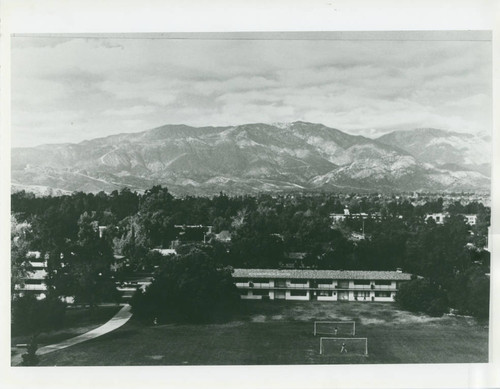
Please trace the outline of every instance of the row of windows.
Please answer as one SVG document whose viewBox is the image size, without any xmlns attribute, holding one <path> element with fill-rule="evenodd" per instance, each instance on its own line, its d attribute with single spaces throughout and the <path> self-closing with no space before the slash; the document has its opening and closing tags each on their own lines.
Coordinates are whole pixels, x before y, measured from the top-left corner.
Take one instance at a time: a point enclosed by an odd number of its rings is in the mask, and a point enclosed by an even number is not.
<svg viewBox="0 0 500 389">
<path fill-rule="evenodd" d="M 354 297 L 358 297 L 363 298 L 370 297 L 370 292 L 368 291 L 355 291 L 354 293 Z"/>
<path fill-rule="evenodd" d="M 370 285 L 371 283 L 371 281 L 367 280 L 355 280 L 354 283 L 354 285 Z M 373 283 L 376 285 L 391 285 L 392 283 L 392 281 L 384 281 L 380 280 Z"/>
<path fill-rule="evenodd" d="M 266 290 L 261 289 L 257 290 L 253 290 L 252 294 L 255 296 L 268 296 L 269 294 L 269 290 Z M 293 296 L 307 296 L 307 291 L 299 290 L 292 290 L 294 291 L 290 291 L 290 295 Z M 245 290 L 240 290 L 240 294 L 243 295 L 247 295 L 247 291 Z"/>
<path fill-rule="evenodd" d="M 290 296 L 308 296 L 307 291 L 301 290 L 290 290 Z M 361 291 L 359 292 L 354 292 L 354 297 L 357 298 L 365 298 L 365 299 L 370 297 L 370 292 Z M 337 292 L 327 291 L 319 291 L 317 296 L 328 297 L 335 296 Z M 254 296 L 269 296 L 269 290 L 254 290 L 253 293 Z M 375 297 L 391 297 L 391 292 L 375 292 Z M 240 290 L 240 295 L 247 295 L 247 290 Z"/>
</svg>

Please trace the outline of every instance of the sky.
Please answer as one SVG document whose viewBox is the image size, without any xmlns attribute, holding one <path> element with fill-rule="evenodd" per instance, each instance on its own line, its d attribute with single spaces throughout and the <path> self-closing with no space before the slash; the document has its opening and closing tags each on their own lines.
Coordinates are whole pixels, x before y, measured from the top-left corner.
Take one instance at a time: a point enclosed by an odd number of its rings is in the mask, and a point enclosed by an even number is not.
<svg viewBox="0 0 500 389">
<path fill-rule="evenodd" d="M 492 127 L 491 42 L 482 40 L 448 41 L 439 40 L 239 39 L 139 39 L 128 37 L 59 37 L 20 36 L 12 38 L 11 103 L 11 135 L 13 147 L 29 147 L 41 144 L 75 142 L 119 133 L 143 131 L 167 124 L 185 124 L 195 126 L 220 126 L 256 123 L 292 122 L 299 120 L 323 124 L 349 133 L 374 137 L 390 131 L 429 127 L 453 131 L 489 134 Z"/>
</svg>

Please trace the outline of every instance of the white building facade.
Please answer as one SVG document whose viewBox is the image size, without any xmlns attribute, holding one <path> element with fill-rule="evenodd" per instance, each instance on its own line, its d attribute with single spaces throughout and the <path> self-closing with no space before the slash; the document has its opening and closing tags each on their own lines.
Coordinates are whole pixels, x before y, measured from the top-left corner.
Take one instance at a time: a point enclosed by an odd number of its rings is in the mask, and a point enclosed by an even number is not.
<svg viewBox="0 0 500 389">
<path fill-rule="evenodd" d="M 236 286 L 239 290 L 242 299 L 252 299 L 320 301 L 369 301 L 390 302 L 394 300 L 400 284 L 411 279 L 411 274 L 395 271 L 358 271 L 324 270 L 298 270 L 252 269 L 234 269 L 233 276 Z"/>
<path fill-rule="evenodd" d="M 27 268 L 28 272 L 26 276 L 21 283 L 14 285 L 15 292 L 19 297 L 27 294 L 33 294 L 38 299 L 43 299 L 46 297 L 47 287 L 45 280 L 47 276 L 47 260 L 41 257 L 41 253 L 37 251 L 29 251 L 26 256 L 29 260 L 29 264 Z"/>
<path fill-rule="evenodd" d="M 427 214 L 425 215 L 425 219 L 427 222 L 430 218 L 434 220 L 436 224 L 444 224 L 446 218 L 450 217 L 450 214 L 446 212 L 441 212 L 443 213 L 437 213 Z M 472 226 L 477 224 L 477 215 L 475 214 L 465 214 L 461 216 L 463 216 L 465 223 Z"/>
</svg>

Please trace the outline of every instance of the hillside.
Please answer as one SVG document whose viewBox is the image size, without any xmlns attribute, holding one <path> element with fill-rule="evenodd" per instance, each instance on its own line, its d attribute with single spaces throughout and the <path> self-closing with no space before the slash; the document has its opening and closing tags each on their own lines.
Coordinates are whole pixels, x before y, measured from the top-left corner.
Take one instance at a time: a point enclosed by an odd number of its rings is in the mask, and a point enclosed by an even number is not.
<svg viewBox="0 0 500 389">
<path fill-rule="evenodd" d="M 109 191 L 126 186 L 134 190 L 144 190 L 156 184 L 166 185 L 175 194 L 212 194 L 221 191 L 238 194 L 266 191 L 319 190 L 407 191 L 420 190 L 488 190 L 490 179 L 475 166 L 488 163 L 484 152 L 481 160 L 472 154 L 459 158 L 461 149 L 449 144 L 442 153 L 431 150 L 422 152 L 417 142 L 432 142 L 427 135 L 415 134 L 413 143 L 405 140 L 398 134 L 389 134 L 375 140 L 359 136 L 353 136 L 323 125 L 303 122 L 285 124 L 250 124 L 227 127 L 206 127 L 198 128 L 181 125 L 167 125 L 144 132 L 114 135 L 73 144 L 44 145 L 31 148 L 13 148 L 12 153 L 12 187 L 33 188 L 52 188 L 58 191 L 83 191 L 88 192 Z M 478 149 L 485 146 L 479 142 Z"/>
<path fill-rule="evenodd" d="M 402 131 L 392 132 L 376 139 L 380 142 L 388 145 L 397 147 L 409 153 L 422 162 L 453 171 L 475 171 L 490 176 L 491 153 L 490 138 L 465 133 L 451 132 L 436 129 L 426 128 L 422 128 L 409 131 Z"/>
</svg>

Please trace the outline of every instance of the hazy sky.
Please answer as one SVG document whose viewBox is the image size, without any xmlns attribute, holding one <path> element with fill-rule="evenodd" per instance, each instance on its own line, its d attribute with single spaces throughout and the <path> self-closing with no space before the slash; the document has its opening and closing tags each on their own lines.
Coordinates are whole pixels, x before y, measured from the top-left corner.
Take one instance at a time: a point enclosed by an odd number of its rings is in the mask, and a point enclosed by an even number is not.
<svg viewBox="0 0 500 389">
<path fill-rule="evenodd" d="M 52 143 L 75 142 L 122 132 L 138 132 L 162 125 L 179 123 L 197 126 L 284 122 L 300 120 L 321 123 L 350 133 L 372 135 L 398 129 L 428 127 L 488 134 L 491 130 L 491 43 L 486 41 L 296 40 L 232 40 L 85 38 L 13 37 L 12 42 L 12 145 L 16 147 Z"/>
</svg>

